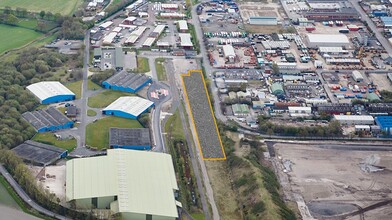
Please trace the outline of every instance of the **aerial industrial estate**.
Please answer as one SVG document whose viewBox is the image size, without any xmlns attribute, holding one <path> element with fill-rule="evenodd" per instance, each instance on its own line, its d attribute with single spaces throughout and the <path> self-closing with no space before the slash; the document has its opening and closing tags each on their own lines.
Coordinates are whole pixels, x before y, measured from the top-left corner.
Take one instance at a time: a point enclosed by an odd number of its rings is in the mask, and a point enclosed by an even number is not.
<svg viewBox="0 0 392 220">
<path fill-rule="evenodd" d="M 382 0 L 273 0 L 253 1 L 216 0 L 197 1 L 97 0 L 53 0 L 53 4 L 43 0 L 15 1 L 0 2 L 0 36 L 7 40 L 0 43 L 1 66 L 0 97 L 0 146 L 0 219 L 73 219 L 188 220 L 281 219 L 390 219 L 392 211 L 391 175 L 392 163 L 392 2 Z"/>
</svg>

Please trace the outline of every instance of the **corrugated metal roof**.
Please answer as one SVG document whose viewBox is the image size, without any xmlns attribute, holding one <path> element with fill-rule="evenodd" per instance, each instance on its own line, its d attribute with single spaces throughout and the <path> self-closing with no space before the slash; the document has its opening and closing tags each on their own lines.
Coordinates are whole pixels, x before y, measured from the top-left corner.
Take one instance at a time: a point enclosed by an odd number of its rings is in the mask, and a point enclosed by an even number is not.
<svg viewBox="0 0 392 220">
<path fill-rule="evenodd" d="M 33 93 L 41 102 L 46 99 L 52 97 L 60 95 L 75 95 L 72 91 L 59 82 L 55 81 L 43 81 L 45 82 L 40 82 L 32 84 L 26 87 L 29 91 Z"/>
<path fill-rule="evenodd" d="M 67 200 L 90 198 L 108 196 L 118 196 L 118 210 L 112 211 L 146 214 L 173 217 L 178 217 L 176 202 L 174 195 L 174 190 L 178 190 L 177 184 L 171 157 L 169 154 L 118 149 L 112 149 L 107 151 L 107 156 L 74 159 L 67 162 L 66 191 Z"/>
<path fill-rule="evenodd" d="M 104 109 L 102 110 L 107 111 L 120 111 L 136 116 L 140 115 L 143 112 L 152 106 L 154 103 L 150 101 L 149 100 L 134 96 L 125 96 L 119 98 Z"/>
</svg>

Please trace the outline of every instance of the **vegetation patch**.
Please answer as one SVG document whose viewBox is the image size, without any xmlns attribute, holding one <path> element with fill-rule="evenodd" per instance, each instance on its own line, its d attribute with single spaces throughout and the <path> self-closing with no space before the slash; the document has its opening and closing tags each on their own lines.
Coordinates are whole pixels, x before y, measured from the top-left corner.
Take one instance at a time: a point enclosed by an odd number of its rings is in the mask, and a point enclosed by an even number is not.
<svg viewBox="0 0 392 220">
<path fill-rule="evenodd" d="M 81 80 L 78 81 L 66 84 L 65 86 L 69 89 L 74 93 L 75 93 L 76 97 L 76 99 L 80 99 L 81 97 L 81 93 L 82 85 L 83 81 Z"/>
<path fill-rule="evenodd" d="M 89 97 L 88 100 L 88 106 L 92 108 L 102 108 L 106 107 L 110 104 L 116 100 L 120 97 L 125 96 L 135 96 L 135 94 L 112 90 L 104 90 L 104 91 L 92 97 Z"/>
<path fill-rule="evenodd" d="M 156 70 L 157 72 L 157 76 L 159 81 L 166 81 L 167 79 L 166 71 L 164 66 L 165 58 L 157 58 L 155 61 Z"/>
<path fill-rule="evenodd" d="M 150 71 L 149 62 L 148 58 L 142 57 L 137 57 L 137 67 L 136 72 L 139 73 L 145 73 Z"/>
<path fill-rule="evenodd" d="M 91 117 L 98 115 L 97 114 L 97 112 L 93 110 L 89 109 L 87 111 L 87 115 Z"/>
<path fill-rule="evenodd" d="M 23 8 L 27 10 L 28 11 L 38 12 L 45 11 L 50 12 L 54 14 L 59 13 L 63 15 L 68 15 L 72 13 L 76 10 L 78 6 L 80 6 L 83 1 L 81 0 L 49 0 L 51 1 L 45 0 L 1 0 L 0 3 L 0 8 L 10 7 L 13 8 Z"/>
<path fill-rule="evenodd" d="M 0 47 L 0 54 L 11 49 L 22 47 L 35 39 L 41 36 L 42 36 L 42 34 L 35 31 L 24 28 L 19 27 L 0 24 L 0 40 L 1 38 Z"/>
<path fill-rule="evenodd" d="M 86 128 L 86 143 L 89 147 L 99 149 L 99 150 L 108 148 L 109 144 L 109 128 L 113 127 L 120 128 L 142 128 L 141 124 L 136 120 L 128 119 L 117 117 L 110 116 L 101 119 L 95 122 L 88 124 Z"/>
<path fill-rule="evenodd" d="M 9 191 L 13 189 L 7 189 L 7 187 L 10 187 L 6 181 L 3 176 L 0 175 L 0 204 L 3 205 L 10 207 L 15 208 L 19 210 L 20 208 L 20 207 Z"/>
<path fill-rule="evenodd" d="M 60 148 L 67 150 L 70 152 L 76 148 L 77 142 L 75 138 L 60 140 L 55 137 L 53 133 L 37 133 L 32 139 L 32 140 L 46 144 L 53 145 Z"/>
<path fill-rule="evenodd" d="M 88 90 L 97 90 L 101 88 L 99 85 L 91 81 L 91 79 L 88 79 Z"/>
</svg>

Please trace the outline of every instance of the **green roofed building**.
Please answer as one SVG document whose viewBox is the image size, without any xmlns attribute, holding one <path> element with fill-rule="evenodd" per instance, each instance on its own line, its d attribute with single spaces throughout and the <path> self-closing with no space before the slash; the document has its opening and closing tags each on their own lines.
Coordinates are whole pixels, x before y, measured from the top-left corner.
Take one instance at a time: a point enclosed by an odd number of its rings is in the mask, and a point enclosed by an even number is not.
<svg viewBox="0 0 392 220">
<path fill-rule="evenodd" d="M 279 96 L 277 95 L 282 95 L 284 94 L 283 85 L 279 83 L 273 83 L 271 86 L 271 91 L 274 95 Z"/>
<path fill-rule="evenodd" d="M 74 159 L 67 162 L 66 167 L 66 197 L 67 201 L 75 201 L 76 207 L 82 209 L 98 208 L 99 209 L 110 209 L 114 215 L 116 213 L 121 213 L 122 219 L 143 220 L 175 220 L 178 216 L 177 207 L 182 205 L 176 200 L 175 195 L 178 188 L 171 157 L 169 154 L 121 149 L 112 149 L 107 151 L 107 155 L 96 157 Z"/>
<path fill-rule="evenodd" d="M 233 107 L 232 108 L 234 116 L 243 117 L 247 116 L 250 113 L 248 105 L 244 104 L 235 104 L 231 106 Z"/>
<path fill-rule="evenodd" d="M 368 98 L 369 102 L 375 101 L 379 101 L 380 99 L 378 95 L 374 93 L 370 93 L 367 95 L 367 100 Z"/>
</svg>

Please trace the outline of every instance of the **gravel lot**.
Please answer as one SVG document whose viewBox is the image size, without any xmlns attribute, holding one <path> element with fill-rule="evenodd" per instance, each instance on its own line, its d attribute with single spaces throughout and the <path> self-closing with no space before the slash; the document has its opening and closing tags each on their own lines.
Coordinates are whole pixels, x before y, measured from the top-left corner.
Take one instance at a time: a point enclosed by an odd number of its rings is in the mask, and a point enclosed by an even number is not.
<svg viewBox="0 0 392 220">
<path fill-rule="evenodd" d="M 198 72 L 191 72 L 190 76 L 183 76 L 184 83 L 186 88 L 183 88 L 186 90 L 196 128 L 203 157 L 203 159 L 221 159 L 225 157 L 221 144 L 214 120 L 213 112 L 211 111 L 210 106 L 207 95 L 202 78 L 203 76 Z"/>
</svg>

